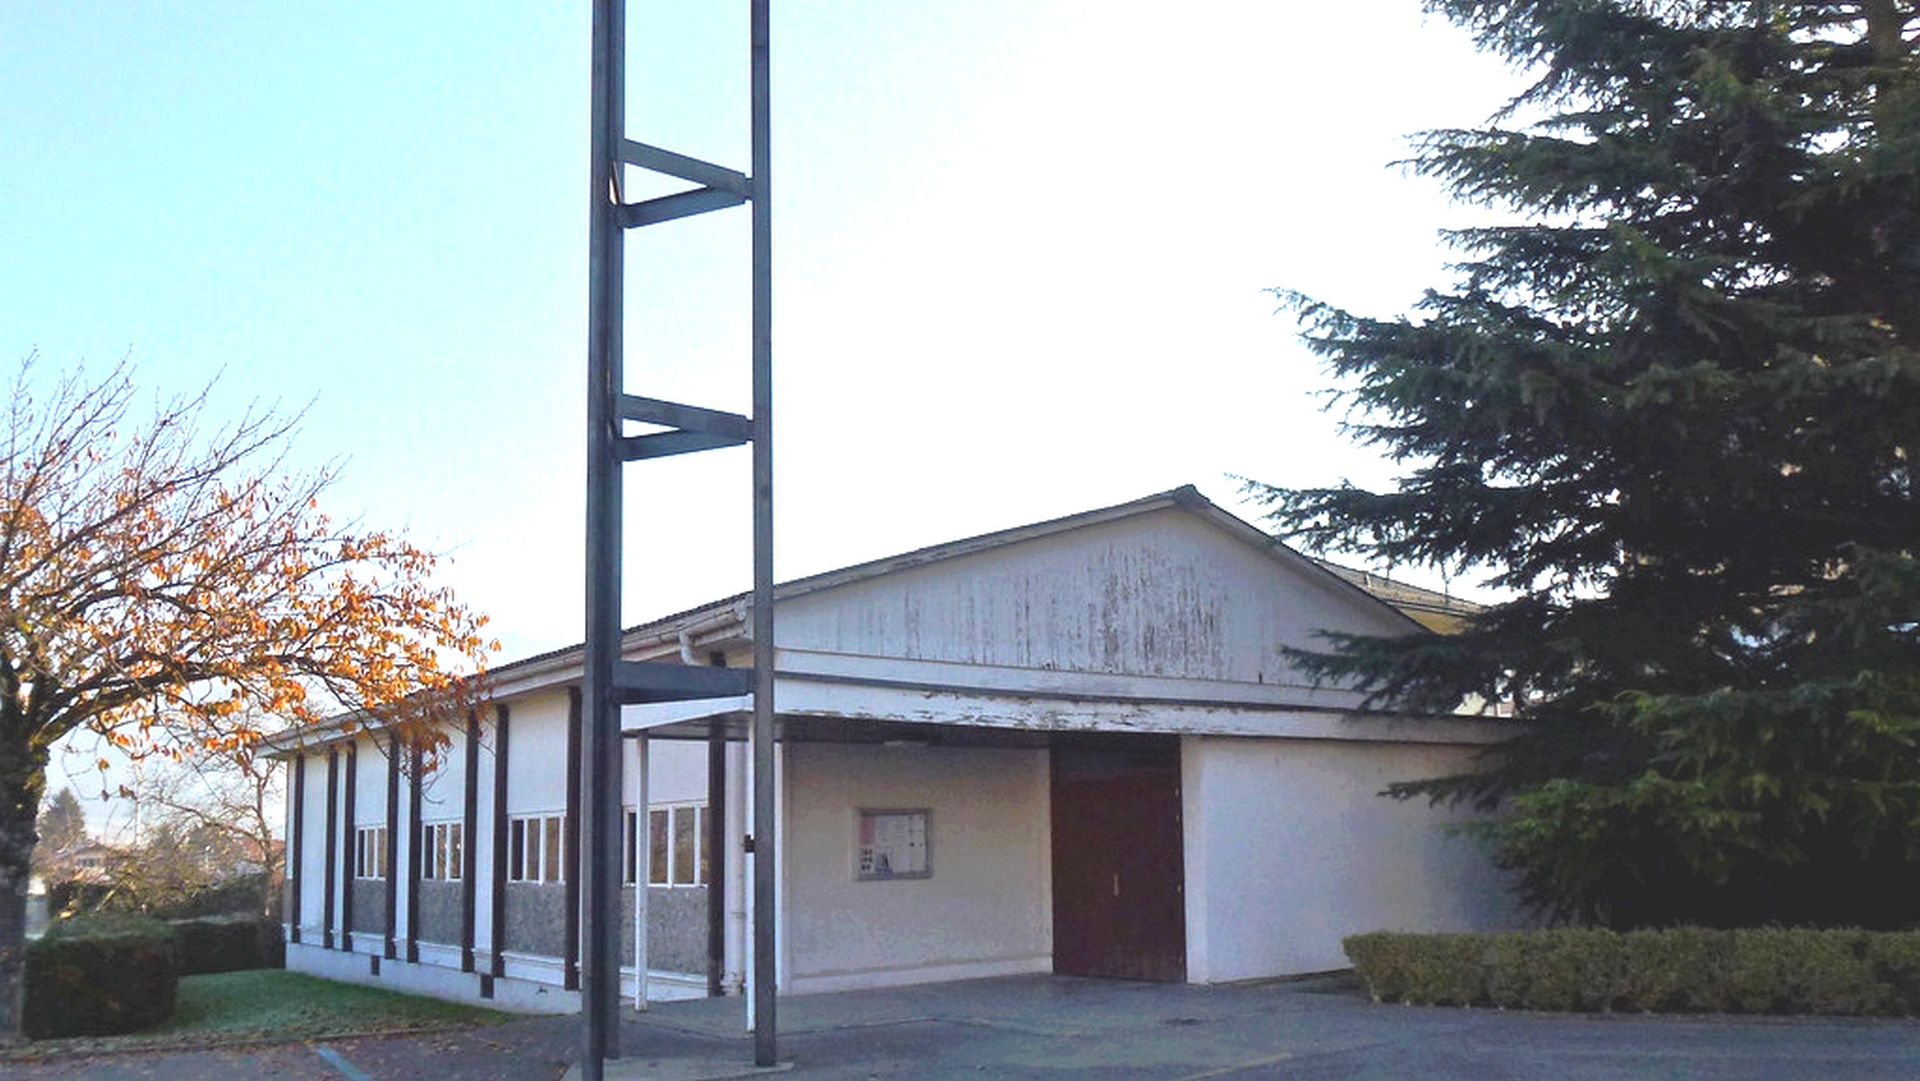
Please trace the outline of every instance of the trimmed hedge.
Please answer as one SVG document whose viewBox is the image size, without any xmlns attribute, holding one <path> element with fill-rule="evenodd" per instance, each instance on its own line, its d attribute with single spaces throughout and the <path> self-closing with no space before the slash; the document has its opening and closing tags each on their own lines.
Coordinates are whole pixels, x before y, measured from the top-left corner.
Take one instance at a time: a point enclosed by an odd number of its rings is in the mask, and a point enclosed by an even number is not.
<svg viewBox="0 0 1920 1081">
<path fill-rule="evenodd" d="M 180 976 L 269 968 L 284 968 L 284 944 L 278 920 L 262 917 L 208 917 L 204 918 L 168 921 L 176 938 Z"/>
<path fill-rule="evenodd" d="M 1492 934 L 1416 934 L 1381 932 L 1346 937 L 1343 946 L 1374 1001 L 1559 1011 L 1701 1012 L 1851 1015 L 1920 1015 L 1920 932 L 1790 929 L 1717 930 L 1690 928 L 1618 932 L 1595 927 Z"/>
<path fill-rule="evenodd" d="M 41 939 L 27 944 L 22 1025 L 25 1034 L 33 1039 L 122 1034 L 161 1023 L 173 1014 L 179 976 L 174 935 L 168 926 L 152 919 L 124 918 L 58 921 Z"/>
</svg>

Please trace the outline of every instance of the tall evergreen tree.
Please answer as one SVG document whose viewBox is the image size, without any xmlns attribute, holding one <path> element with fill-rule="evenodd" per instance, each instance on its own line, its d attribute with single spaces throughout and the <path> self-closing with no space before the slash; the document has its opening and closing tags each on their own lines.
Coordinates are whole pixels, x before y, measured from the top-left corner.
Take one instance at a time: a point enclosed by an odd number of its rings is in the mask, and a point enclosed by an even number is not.
<svg viewBox="0 0 1920 1081">
<path fill-rule="evenodd" d="M 1425 6 L 1472 31 L 1482 46 L 1539 75 L 1529 91 L 1484 129 L 1429 132 L 1418 141 L 1414 165 L 1465 201 L 1506 209 L 1518 223 L 1452 233 L 1462 255 L 1452 286 L 1427 293 L 1412 318 L 1372 319 L 1288 293 L 1348 407 L 1349 431 L 1403 465 L 1396 491 L 1254 487 L 1281 534 L 1312 549 L 1360 551 L 1387 562 L 1480 574 L 1507 597 L 1454 638 L 1336 638 L 1302 664 L 1369 689 L 1376 706 L 1443 713 L 1471 700 L 1512 706 L 1520 734 L 1472 774 L 1395 786 L 1398 796 L 1473 800 L 1492 811 L 1495 845 L 1529 900 L 1555 914 L 1625 926 L 1684 921 L 1905 925 L 1920 921 L 1920 518 L 1913 474 L 1920 434 L 1920 4 L 1910 0 L 1819 3 L 1656 0 L 1432 0 Z"/>
</svg>

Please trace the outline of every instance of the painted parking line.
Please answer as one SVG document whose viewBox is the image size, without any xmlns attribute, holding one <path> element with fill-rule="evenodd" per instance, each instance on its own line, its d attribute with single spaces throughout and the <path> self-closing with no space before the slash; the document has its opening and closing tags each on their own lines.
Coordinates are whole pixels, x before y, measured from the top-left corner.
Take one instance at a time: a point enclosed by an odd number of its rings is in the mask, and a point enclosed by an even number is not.
<svg viewBox="0 0 1920 1081">
<path fill-rule="evenodd" d="M 331 1065 L 350 1081 L 374 1081 L 371 1077 L 354 1066 L 340 1054 L 330 1047 L 323 1045 L 313 1045 L 312 1049 L 320 1057 Z"/>
<path fill-rule="evenodd" d="M 1294 1055 L 1290 1053 L 1282 1053 L 1276 1055 L 1250 1060 L 1197 1073 L 1182 1076 L 1174 1081 L 1205 1081 L 1216 1078 L 1224 1077 L 1247 1070 L 1274 1065 L 1293 1059 Z"/>
</svg>

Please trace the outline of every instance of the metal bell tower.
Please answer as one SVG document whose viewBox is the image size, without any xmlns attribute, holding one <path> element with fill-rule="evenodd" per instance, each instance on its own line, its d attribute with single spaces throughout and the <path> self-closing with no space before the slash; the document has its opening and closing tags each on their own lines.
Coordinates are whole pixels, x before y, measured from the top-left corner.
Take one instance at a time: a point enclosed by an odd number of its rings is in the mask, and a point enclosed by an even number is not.
<svg viewBox="0 0 1920 1081">
<path fill-rule="evenodd" d="M 751 979 L 756 1066 L 775 1065 L 773 717 L 771 270 L 769 183 L 769 0 L 750 0 L 751 171 L 743 173 L 633 140 L 624 133 L 625 1 L 594 0 L 592 22 L 586 568 L 586 626 L 583 680 L 582 959 L 583 1076 L 589 1081 L 601 1081 L 605 1059 L 619 1055 L 618 902 L 622 864 L 622 704 L 753 694 L 750 733 L 752 792 L 752 920 Z M 753 550 L 752 620 L 753 668 L 749 670 L 622 661 L 622 470 L 627 463 L 750 443 Z M 751 210 L 751 417 L 627 393 L 623 374 L 623 279 L 625 231 L 746 203 Z M 629 203 L 623 199 L 623 173 L 629 166 L 669 176 L 692 186 L 672 194 Z M 630 424 L 648 426 L 644 434 L 628 434 Z"/>
</svg>

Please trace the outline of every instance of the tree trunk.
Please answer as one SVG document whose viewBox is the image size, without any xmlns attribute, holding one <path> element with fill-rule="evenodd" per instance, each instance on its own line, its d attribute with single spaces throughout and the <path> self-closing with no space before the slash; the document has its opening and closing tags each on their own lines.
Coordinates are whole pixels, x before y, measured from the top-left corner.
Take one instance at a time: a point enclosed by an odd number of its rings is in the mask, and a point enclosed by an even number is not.
<svg viewBox="0 0 1920 1081">
<path fill-rule="evenodd" d="M 1867 37 L 1877 61 L 1888 63 L 1898 61 L 1911 50 L 1905 39 L 1905 24 L 1911 13 L 1895 0 L 1863 0 L 1860 7 L 1867 25 Z"/>
<path fill-rule="evenodd" d="M 0 1047 L 15 1045 L 24 1039 L 21 1028 L 25 966 L 26 907 L 32 855 L 36 843 L 35 820 L 43 789 L 45 759 L 22 741 L 0 740 Z"/>
</svg>

